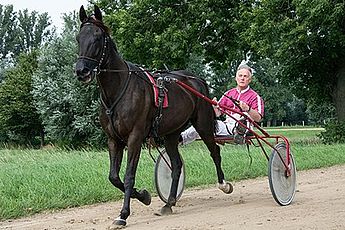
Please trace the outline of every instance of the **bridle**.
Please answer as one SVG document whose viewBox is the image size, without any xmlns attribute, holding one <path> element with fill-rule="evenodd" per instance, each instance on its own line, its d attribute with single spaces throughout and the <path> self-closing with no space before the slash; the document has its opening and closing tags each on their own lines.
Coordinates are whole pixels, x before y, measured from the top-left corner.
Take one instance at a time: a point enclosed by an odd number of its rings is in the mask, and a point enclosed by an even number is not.
<svg viewBox="0 0 345 230">
<path fill-rule="evenodd" d="M 92 71 L 92 79 L 97 76 L 100 72 L 109 72 L 109 70 L 105 69 L 101 69 L 101 67 L 103 64 L 105 58 L 107 46 L 110 38 L 109 39 L 109 35 L 105 32 L 103 28 L 99 27 L 101 29 L 104 36 L 101 56 L 99 60 L 86 56 L 80 56 L 79 55 L 78 60 L 87 60 L 92 62 L 96 64 L 96 66 Z M 90 22 L 85 22 L 84 24 L 83 22 L 80 28 L 81 28 L 86 25 L 93 25 L 98 26 L 94 23 Z M 122 72 L 126 70 L 124 70 L 118 70 L 115 72 Z M 112 70 L 111 72 L 113 72 Z"/>
<path fill-rule="evenodd" d="M 111 127 L 112 131 L 117 138 L 124 144 L 126 145 L 126 142 L 116 131 L 112 117 L 114 113 L 114 110 L 116 106 L 119 102 L 123 96 L 128 87 L 130 79 L 131 72 L 127 63 L 125 61 L 126 67 L 127 65 L 127 70 L 121 70 L 101 69 L 101 68 L 105 59 L 107 48 L 110 38 L 107 32 L 100 26 L 99 27 L 96 23 L 88 22 L 84 22 L 86 23 L 82 23 L 81 28 L 86 25 L 93 25 L 98 26 L 101 30 L 104 36 L 102 37 L 104 37 L 101 56 L 99 60 L 85 56 L 80 56 L 79 55 L 78 60 L 87 60 L 92 62 L 96 64 L 96 66 L 92 71 L 91 75 L 92 79 L 96 77 L 97 80 L 100 86 L 100 81 L 98 75 L 102 72 L 127 72 L 128 74 L 126 81 L 119 94 L 113 103 L 109 107 L 106 103 L 103 98 L 103 96 L 106 97 L 106 95 L 103 88 L 101 86 L 100 88 L 102 92 L 101 93 L 100 97 L 101 103 L 105 110 L 105 112 L 108 117 L 110 124 L 111 122 Z"/>
</svg>

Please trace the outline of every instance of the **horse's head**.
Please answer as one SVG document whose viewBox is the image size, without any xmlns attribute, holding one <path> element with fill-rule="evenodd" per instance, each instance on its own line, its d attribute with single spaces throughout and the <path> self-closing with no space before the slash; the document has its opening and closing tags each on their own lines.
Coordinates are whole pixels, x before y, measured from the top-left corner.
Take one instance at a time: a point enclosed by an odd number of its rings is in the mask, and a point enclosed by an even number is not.
<svg viewBox="0 0 345 230">
<path fill-rule="evenodd" d="M 77 39 L 79 47 L 79 56 L 78 60 L 76 64 L 75 71 L 77 79 L 85 83 L 91 82 L 95 75 L 99 72 L 102 65 L 105 57 L 107 44 L 109 39 L 108 29 L 104 25 L 102 21 L 102 14 L 99 8 L 95 4 L 94 9 L 94 13 L 88 17 L 83 6 L 81 6 L 79 14 L 81 25 L 79 33 L 77 36 Z"/>
</svg>

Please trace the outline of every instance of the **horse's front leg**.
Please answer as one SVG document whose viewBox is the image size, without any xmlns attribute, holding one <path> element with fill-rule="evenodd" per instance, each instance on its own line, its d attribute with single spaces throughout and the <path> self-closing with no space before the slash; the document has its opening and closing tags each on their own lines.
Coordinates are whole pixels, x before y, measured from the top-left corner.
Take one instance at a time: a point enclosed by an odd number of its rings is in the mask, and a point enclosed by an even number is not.
<svg viewBox="0 0 345 230">
<path fill-rule="evenodd" d="M 120 170 L 123 157 L 123 152 L 125 145 L 121 143 L 119 143 L 112 139 L 108 139 L 109 156 L 110 160 L 110 166 L 109 179 L 112 184 L 117 188 L 121 190 L 124 194 L 125 190 L 124 185 L 121 179 L 120 180 L 119 172 Z M 137 191 L 137 189 L 133 187 L 133 191 L 131 195 L 131 198 L 135 198 L 137 199 L 146 205 L 149 205 L 151 202 L 151 197 L 149 193 L 145 190 Z"/>
<path fill-rule="evenodd" d="M 119 176 L 119 173 L 123 156 L 124 145 L 116 142 L 116 141 L 110 138 L 108 140 L 109 155 L 110 163 L 109 179 L 112 184 L 117 188 L 124 192 L 124 186 Z"/>
<path fill-rule="evenodd" d="M 138 164 L 140 155 L 142 139 L 138 138 L 128 138 L 128 156 L 124 182 L 123 186 L 124 190 L 124 200 L 122 209 L 119 216 L 114 222 L 110 229 L 117 229 L 126 225 L 126 220 L 130 214 L 130 199 L 134 193 L 137 193 L 144 197 L 148 205 L 151 201 L 151 195 L 145 189 L 140 192 L 135 192 L 134 186 L 135 182 L 135 177 Z"/>
</svg>

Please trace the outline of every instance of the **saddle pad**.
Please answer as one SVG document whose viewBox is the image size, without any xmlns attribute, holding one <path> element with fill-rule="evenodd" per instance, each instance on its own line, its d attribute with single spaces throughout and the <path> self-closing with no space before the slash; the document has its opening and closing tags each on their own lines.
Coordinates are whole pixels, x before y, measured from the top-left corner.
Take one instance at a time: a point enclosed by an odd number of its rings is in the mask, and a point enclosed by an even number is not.
<svg viewBox="0 0 345 230">
<path fill-rule="evenodd" d="M 152 84 L 153 85 L 154 97 L 155 106 L 158 107 L 159 105 L 158 97 L 159 93 L 159 90 L 157 85 L 153 77 L 150 73 L 145 70 L 141 68 Z M 168 106 L 168 96 L 166 92 L 164 92 L 163 108 L 167 108 Z"/>
</svg>

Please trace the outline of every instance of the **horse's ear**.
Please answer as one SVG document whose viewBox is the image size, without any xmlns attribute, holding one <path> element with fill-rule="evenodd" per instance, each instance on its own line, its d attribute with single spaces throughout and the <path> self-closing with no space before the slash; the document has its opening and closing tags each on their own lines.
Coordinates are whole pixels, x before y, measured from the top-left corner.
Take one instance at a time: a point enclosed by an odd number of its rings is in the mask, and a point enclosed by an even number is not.
<svg viewBox="0 0 345 230">
<path fill-rule="evenodd" d="M 83 22 L 87 19 L 87 15 L 83 6 L 83 4 L 80 8 L 79 15 L 80 21 Z"/>
<path fill-rule="evenodd" d="M 101 11 L 97 5 L 94 5 L 94 14 L 96 19 L 100 21 L 102 21 L 102 15 Z"/>
</svg>

